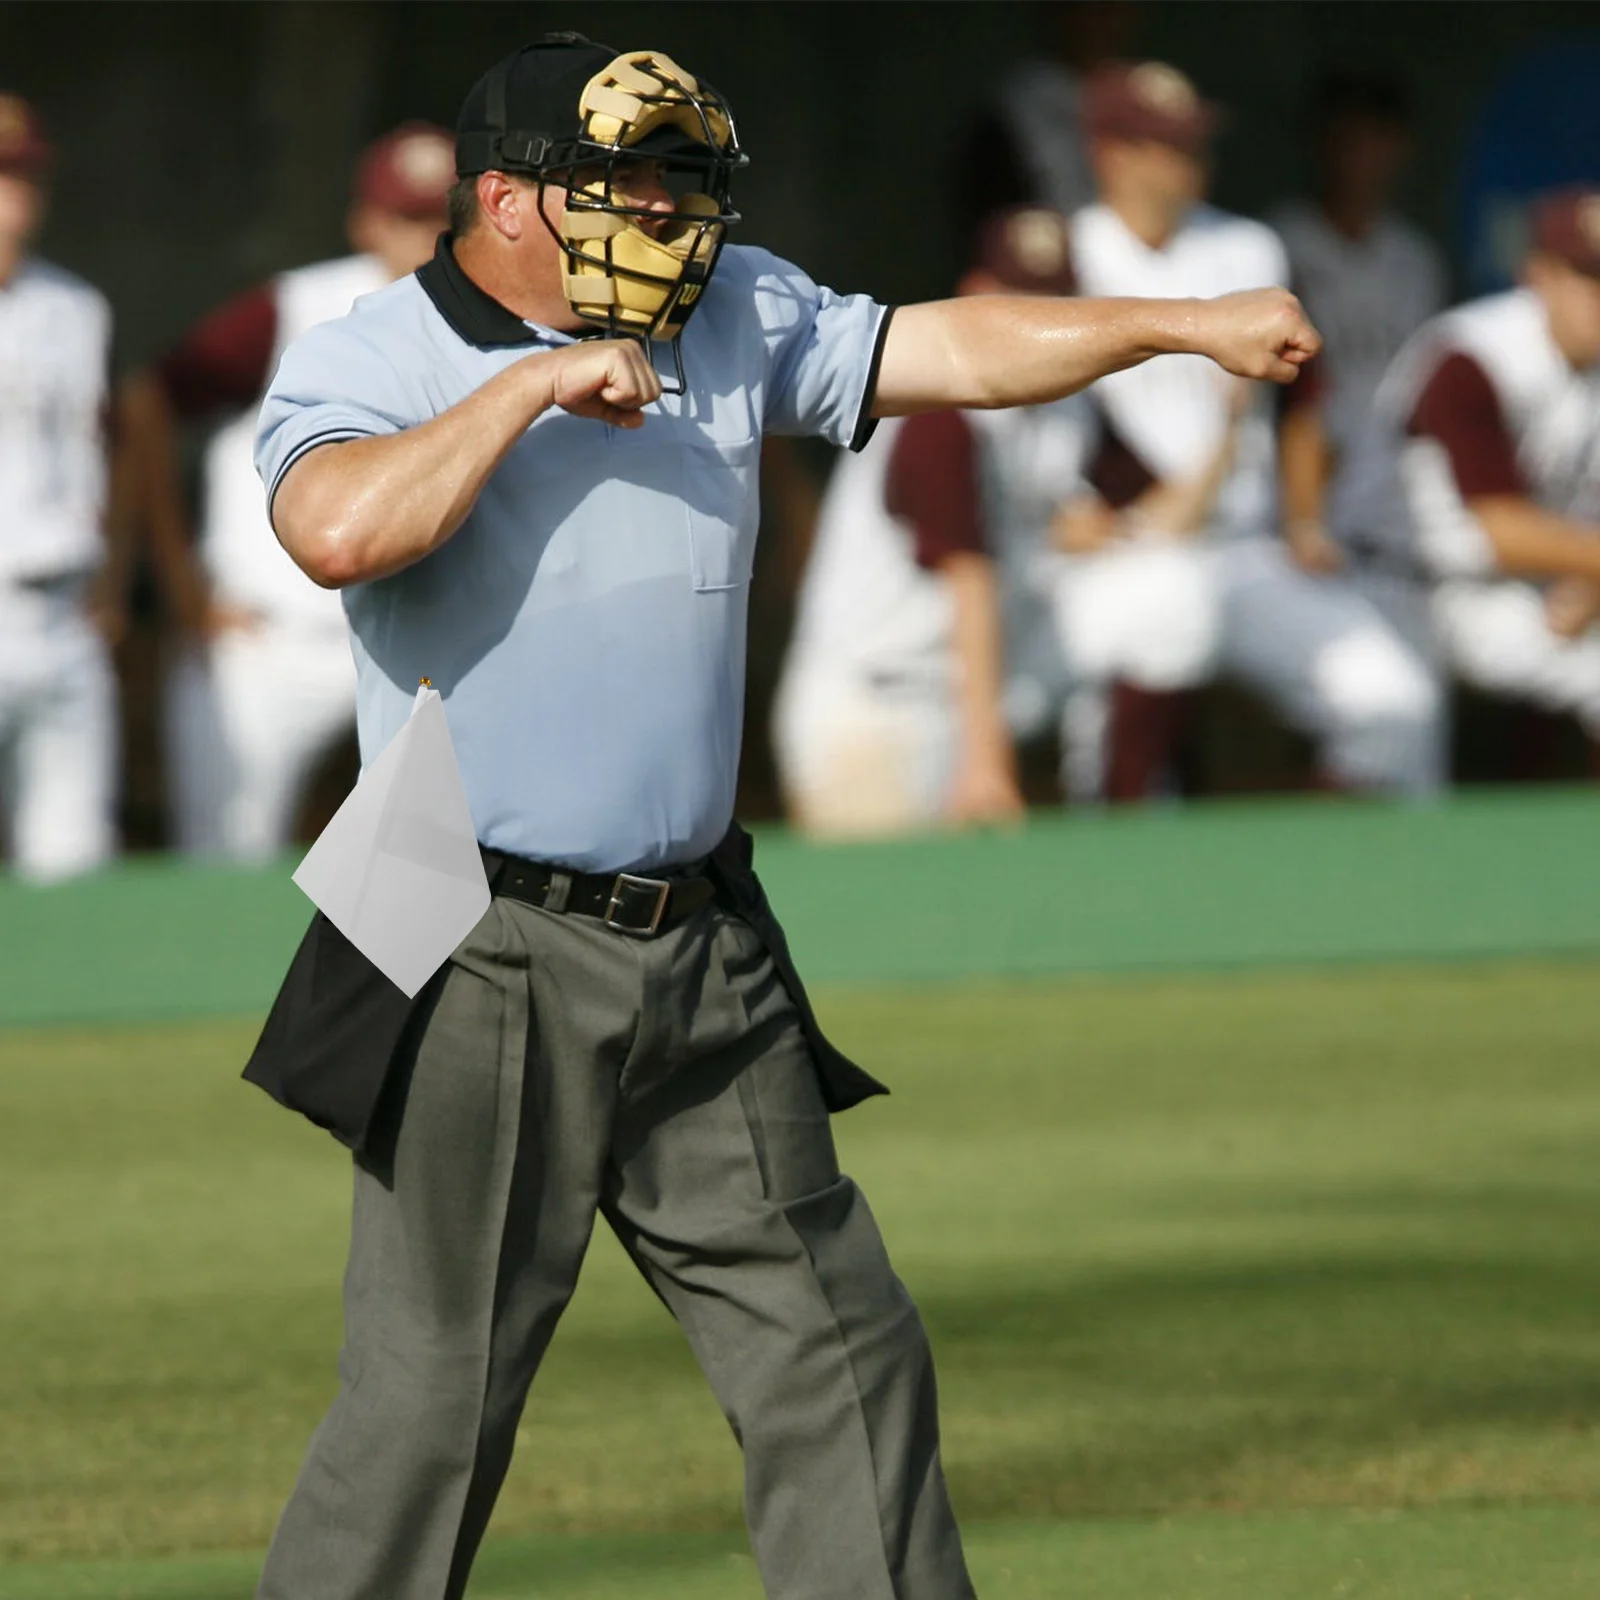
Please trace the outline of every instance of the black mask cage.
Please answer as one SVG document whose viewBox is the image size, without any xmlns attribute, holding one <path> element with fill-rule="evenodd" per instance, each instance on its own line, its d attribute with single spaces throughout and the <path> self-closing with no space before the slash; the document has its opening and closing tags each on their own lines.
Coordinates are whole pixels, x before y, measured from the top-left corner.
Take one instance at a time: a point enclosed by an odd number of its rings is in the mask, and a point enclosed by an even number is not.
<svg viewBox="0 0 1600 1600">
<path fill-rule="evenodd" d="M 703 81 L 692 91 L 669 75 L 637 67 L 620 55 L 613 66 L 632 68 L 625 92 L 640 108 L 629 118 L 591 107 L 585 111 L 576 136 L 561 139 L 506 129 L 506 99 L 512 61 L 493 74 L 486 88 L 488 166 L 538 180 L 542 219 L 561 249 L 568 278 L 591 287 L 605 279 L 614 285 L 610 302 L 571 300 L 576 313 L 610 336 L 669 343 L 677 383 L 665 392 L 681 393 L 685 382 L 678 339 L 714 270 L 729 226 L 741 219 L 731 202 L 732 174 L 748 164 L 726 98 Z M 630 200 L 629 170 L 650 162 L 674 201 L 670 212 Z M 553 186 L 565 190 L 565 232 L 551 217 L 545 191 Z M 628 236 L 634 225 L 678 261 Z M 656 297 L 660 300 L 648 314 L 636 302 Z M 641 88 L 640 76 L 657 78 L 655 89 Z M 637 127 L 655 120 L 657 125 L 630 139 Z M 638 285 L 645 293 L 627 297 L 627 285 Z"/>
</svg>

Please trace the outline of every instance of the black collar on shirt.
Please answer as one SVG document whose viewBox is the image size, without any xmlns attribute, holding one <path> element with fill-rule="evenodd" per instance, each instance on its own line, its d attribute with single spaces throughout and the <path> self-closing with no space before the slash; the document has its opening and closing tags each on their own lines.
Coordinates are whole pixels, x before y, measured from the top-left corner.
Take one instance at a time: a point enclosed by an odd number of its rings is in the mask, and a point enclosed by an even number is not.
<svg viewBox="0 0 1600 1600">
<path fill-rule="evenodd" d="M 465 273 L 455 258 L 451 233 L 441 233 L 433 258 L 416 271 L 415 276 L 446 323 L 464 341 L 481 350 L 527 346 L 544 342 L 545 336 L 491 296 Z"/>
</svg>

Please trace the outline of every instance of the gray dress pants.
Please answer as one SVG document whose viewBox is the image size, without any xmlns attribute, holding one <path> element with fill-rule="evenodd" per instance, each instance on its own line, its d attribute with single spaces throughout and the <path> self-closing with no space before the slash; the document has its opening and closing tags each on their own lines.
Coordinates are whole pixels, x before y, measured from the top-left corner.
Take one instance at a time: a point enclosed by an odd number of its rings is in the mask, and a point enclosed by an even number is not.
<svg viewBox="0 0 1600 1600">
<path fill-rule="evenodd" d="M 684 1330 L 745 1453 L 745 1516 L 770 1600 L 970 1600 L 973 1594 L 940 1468 L 934 1377 L 926 1335 L 860 1191 L 838 1168 L 827 1115 L 795 1008 L 758 936 L 738 916 L 713 905 L 648 941 L 498 897 L 457 954 L 418 1049 L 396 1130 L 357 1164 L 339 1394 L 316 1434 L 268 1555 L 257 1600 L 458 1600 L 509 1462 L 528 1387 L 574 1287 L 598 1209 Z"/>
</svg>

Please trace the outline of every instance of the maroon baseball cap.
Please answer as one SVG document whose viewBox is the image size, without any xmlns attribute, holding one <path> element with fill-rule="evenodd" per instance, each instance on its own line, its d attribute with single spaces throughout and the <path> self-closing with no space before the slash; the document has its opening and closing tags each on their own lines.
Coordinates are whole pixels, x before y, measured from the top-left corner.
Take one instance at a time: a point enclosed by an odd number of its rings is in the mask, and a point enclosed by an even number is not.
<svg viewBox="0 0 1600 1600">
<path fill-rule="evenodd" d="M 0 93 L 0 172 L 26 176 L 37 176 L 50 166 L 55 153 L 37 114 L 27 101 L 14 94 Z"/>
<path fill-rule="evenodd" d="M 1220 108 L 1202 98 L 1190 78 L 1165 62 L 1110 63 L 1093 72 L 1085 89 L 1084 124 L 1089 137 L 1162 143 L 1192 154 L 1203 154 L 1220 120 Z"/>
<path fill-rule="evenodd" d="M 442 127 L 422 121 L 409 121 L 369 145 L 358 158 L 353 187 L 357 201 L 413 219 L 444 218 L 448 193 L 455 179 L 454 137 Z"/>
<path fill-rule="evenodd" d="M 992 213 L 979 227 L 972 262 L 972 268 L 990 273 L 1008 289 L 1028 293 L 1068 295 L 1076 292 L 1068 221 L 1059 211 L 1039 206 L 1014 206 Z"/>
<path fill-rule="evenodd" d="M 1531 240 L 1536 250 L 1559 258 L 1586 275 L 1600 277 L 1600 186 L 1575 186 L 1545 194 L 1534 202 L 1531 214 Z"/>
</svg>

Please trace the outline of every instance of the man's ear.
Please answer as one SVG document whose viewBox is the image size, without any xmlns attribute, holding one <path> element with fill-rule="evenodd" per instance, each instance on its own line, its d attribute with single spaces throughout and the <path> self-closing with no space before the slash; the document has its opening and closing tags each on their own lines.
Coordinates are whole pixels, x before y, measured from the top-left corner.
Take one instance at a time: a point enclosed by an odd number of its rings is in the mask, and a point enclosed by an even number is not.
<svg viewBox="0 0 1600 1600">
<path fill-rule="evenodd" d="M 504 173 L 492 170 L 479 175 L 477 182 L 477 195 L 480 213 L 495 230 L 509 240 L 521 239 L 526 225 L 526 208 L 522 198 L 527 195 L 537 204 L 537 193 L 516 183 Z"/>
</svg>

